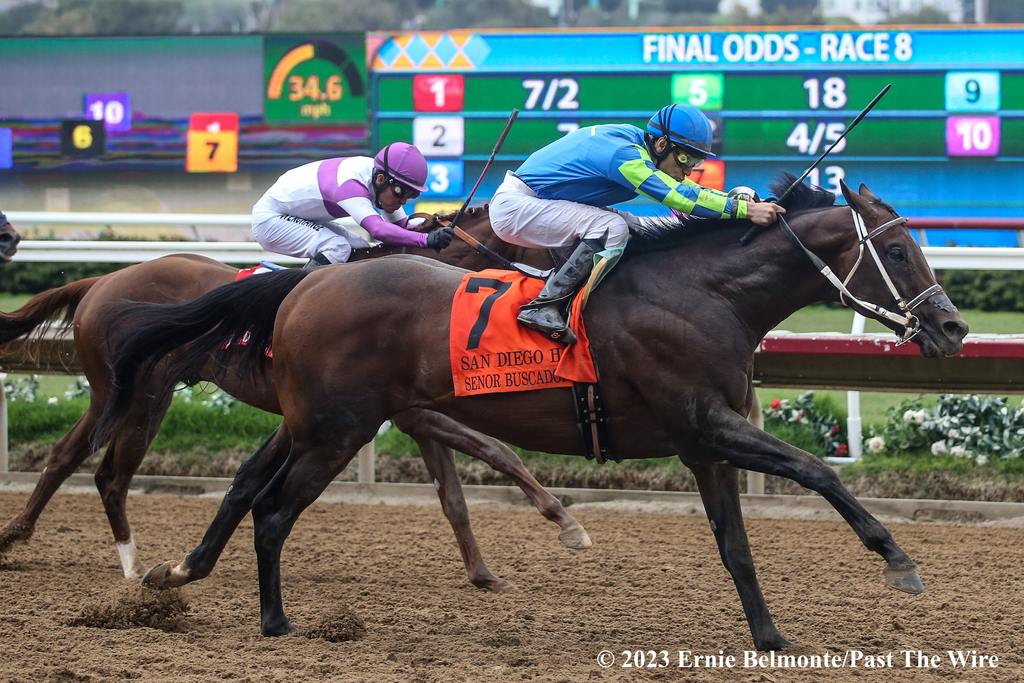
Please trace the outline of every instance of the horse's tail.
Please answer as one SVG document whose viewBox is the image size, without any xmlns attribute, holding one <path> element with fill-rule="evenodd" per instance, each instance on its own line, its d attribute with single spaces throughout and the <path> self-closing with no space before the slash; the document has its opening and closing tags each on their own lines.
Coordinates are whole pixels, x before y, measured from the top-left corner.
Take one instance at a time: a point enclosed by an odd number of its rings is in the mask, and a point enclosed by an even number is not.
<svg viewBox="0 0 1024 683">
<path fill-rule="evenodd" d="M 103 277 L 97 276 L 76 281 L 64 286 L 47 290 L 33 297 L 21 307 L 12 313 L 0 313 L 0 345 L 4 344 L 29 334 L 42 324 L 55 318 L 62 314 L 64 327 L 69 326 L 79 304 L 89 290 Z"/>
<path fill-rule="evenodd" d="M 159 363 L 169 354 L 166 366 L 160 369 L 160 386 L 151 387 L 163 393 L 170 392 L 177 381 L 193 379 L 212 356 L 245 337 L 244 344 L 232 346 L 230 362 L 238 371 L 255 379 L 264 366 L 265 352 L 271 341 L 277 312 L 284 299 L 310 272 L 297 269 L 286 269 L 256 276 L 221 286 L 190 302 L 179 304 L 160 304 L 129 302 L 115 315 L 111 328 L 117 336 L 109 340 L 111 354 L 113 382 L 112 393 L 93 431 L 92 442 L 96 448 L 106 443 L 130 409 L 135 389 L 141 383 L 151 379 Z"/>
</svg>

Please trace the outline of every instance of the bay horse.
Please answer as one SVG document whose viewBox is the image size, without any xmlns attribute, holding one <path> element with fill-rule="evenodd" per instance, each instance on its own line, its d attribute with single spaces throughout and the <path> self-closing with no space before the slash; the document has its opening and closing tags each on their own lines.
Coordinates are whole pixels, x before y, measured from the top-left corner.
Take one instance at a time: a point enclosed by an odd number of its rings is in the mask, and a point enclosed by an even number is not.
<svg viewBox="0 0 1024 683">
<path fill-rule="evenodd" d="M 833 194 L 802 185 L 785 203 L 794 236 L 777 229 L 766 231 L 748 247 L 738 243 L 749 222 L 685 219 L 646 229 L 631 240 L 625 257 L 587 304 L 586 326 L 603 384 L 613 450 L 623 458 L 679 457 L 694 473 L 723 563 L 734 580 L 756 648 L 763 650 L 790 646 L 772 618 L 757 581 L 740 509 L 737 468 L 786 477 L 826 497 L 868 549 L 884 557 L 887 585 L 912 594 L 924 591 L 914 563 L 877 519 L 868 513 L 821 460 L 752 426 L 745 418 L 751 403 L 753 353 L 764 335 L 793 312 L 813 302 L 836 300 L 834 282 L 821 277 L 795 239 L 829 267 L 824 274 L 846 273 L 847 303 L 916 343 L 924 357 L 957 354 L 968 329 L 894 209 L 861 185 L 858 193 L 841 183 L 848 206 L 834 206 Z M 469 427 L 526 448 L 581 455 L 571 392 L 561 389 L 455 398 L 448 350 L 451 300 L 466 271 L 411 257 L 396 257 L 318 271 L 277 273 L 223 287 L 183 306 L 134 305 L 119 320 L 133 329 L 114 353 L 115 393 L 97 426 L 97 437 L 118 426 L 138 382 L 143 382 L 169 351 L 177 372 L 207 361 L 227 339 L 248 330 L 254 341 L 244 353 L 257 365 L 263 341 L 274 341 L 273 377 L 292 446 L 286 461 L 256 497 L 253 507 L 260 593 L 261 633 L 273 636 L 293 630 L 282 605 L 279 554 L 296 520 L 387 418 L 410 410 L 437 411 L 440 420 Z M 343 307 L 324 306 L 325 301 L 361 302 Z M 776 192 L 793 179 L 791 175 L 775 185 Z"/>
<path fill-rule="evenodd" d="M 201 256 L 181 253 L 128 267 L 104 276 L 85 279 L 38 294 L 12 314 L 0 314 L 0 344 L 32 333 L 44 323 L 62 315 L 73 328 L 76 350 L 91 389 L 90 406 L 66 436 L 54 446 L 25 509 L 0 531 L 0 552 L 31 537 L 39 515 L 58 488 L 100 444 L 90 444 L 89 436 L 111 394 L 110 353 L 109 339 L 115 331 L 116 302 L 126 299 L 156 303 L 186 302 L 235 279 L 237 269 Z M 543 489 L 514 452 L 499 443 L 458 426 L 438 431 L 431 414 L 423 410 L 416 415 L 396 415 L 395 425 L 415 439 L 454 531 L 471 584 L 490 590 L 505 590 L 511 584 L 491 572 L 484 563 L 471 530 L 465 501 L 455 472 L 452 447 L 475 456 L 512 478 L 547 518 L 560 525 L 560 540 L 570 548 L 586 548 L 591 544 L 585 530 L 552 494 Z M 128 487 L 159 427 L 171 400 L 170 386 L 140 391 L 120 428 L 102 443 L 110 443 L 94 477 L 111 527 L 125 578 L 137 578 L 140 573 L 135 542 L 125 509 Z M 268 373 L 253 379 L 233 373 L 230 357 L 224 364 L 200 369 L 190 380 L 209 379 L 238 399 L 269 412 L 281 412 Z M 506 246 L 490 230 L 486 207 L 474 207 L 465 216 L 463 228 L 506 258 L 546 268 L 552 264 L 547 252 Z M 406 251 L 470 268 L 485 268 L 492 263 L 459 240 L 442 252 L 384 247 L 354 252 L 355 261 Z M 260 450 L 262 459 L 245 462 L 239 471 L 249 473 L 275 467 L 288 454 L 288 440 L 275 433 Z M 242 521 L 257 490 L 235 485 L 226 496 L 221 518 Z M 217 554 L 229 538 L 229 534 L 219 537 Z M 194 564 L 195 575 L 212 569 L 212 560 L 206 570 Z"/>
<path fill-rule="evenodd" d="M 0 264 L 7 263 L 11 261 L 16 253 L 18 245 L 22 239 L 19 234 L 2 211 L 0 211 Z"/>
</svg>

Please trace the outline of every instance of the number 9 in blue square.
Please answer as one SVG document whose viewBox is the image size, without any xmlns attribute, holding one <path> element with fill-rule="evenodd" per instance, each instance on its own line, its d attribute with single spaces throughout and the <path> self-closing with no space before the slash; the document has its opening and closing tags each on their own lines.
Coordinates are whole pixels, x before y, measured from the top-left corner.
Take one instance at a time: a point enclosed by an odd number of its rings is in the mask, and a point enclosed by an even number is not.
<svg viewBox="0 0 1024 683">
<path fill-rule="evenodd" d="M 945 92 L 946 110 L 953 112 L 963 112 L 975 111 L 994 112 L 998 110 L 1000 105 L 1000 74 L 996 71 L 978 71 L 976 72 L 950 72 L 946 74 Z"/>
<path fill-rule="evenodd" d="M 0 128 L 0 169 L 7 169 L 13 167 L 13 149 L 12 132 L 10 128 Z"/>
<path fill-rule="evenodd" d="M 450 160 L 430 160 L 428 164 L 427 190 L 424 194 L 431 197 L 462 197 L 464 189 L 464 165 L 462 161 Z"/>
</svg>

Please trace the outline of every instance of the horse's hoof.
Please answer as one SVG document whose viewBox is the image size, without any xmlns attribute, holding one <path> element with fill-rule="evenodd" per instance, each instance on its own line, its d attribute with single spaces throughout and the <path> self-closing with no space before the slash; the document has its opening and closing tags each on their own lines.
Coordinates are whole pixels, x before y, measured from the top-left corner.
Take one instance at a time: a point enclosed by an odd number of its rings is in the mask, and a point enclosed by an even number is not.
<svg viewBox="0 0 1024 683">
<path fill-rule="evenodd" d="M 790 648 L 795 645 L 778 632 L 774 635 L 754 643 L 757 651 L 776 651 Z"/>
<path fill-rule="evenodd" d="M 559 535 L 560 542 L 567 548 L 580 550 L 590 548 L 593 544 L 585 528 L 581 524 L 577 523 L 572 526 L 562 530 Z"/>
<path fill-rule="evenodd" d="M 471 583 L 476 587 L 485 591 L 498 593 L 510 591 L 514 589 L 514 585 L 509 581 L 499 577 L 491 575 L 491 576 L 471 580 Z"/>
<path fill-rule="evenodd" d="M 0 553 L 7 551 L 17 542 L 26 542 L 31 538 L 34 529 L 31 525 L 20 525 L 9 526 L 0 532 Z"/>
<path fill-rule="evenodd" d="M 286 618 L 283 621 L 270 623 L 265 623 L 261 625 L 261 632 L 263 636 L 274 637 L 284 636 L 292 633 L 296 630 Z"/>
<path fill-rule="evenodd" d="M 886 568 L 884 573 L 886 578 L 887 583 L 891 588 L 914 595 L 920 594 L 924 592 L 923 582 L 913 566 L 906 568 Z"/>
<path fill-rule="evenodd" d="M 179 587 L 189 583 L 187 572 L 177 571 L 175 565 L 170 562 L 166 562 L 152 567 L 142 578 L 141 585 L 147 588 L 158 590 L 164 590 Z"/>
</svg>

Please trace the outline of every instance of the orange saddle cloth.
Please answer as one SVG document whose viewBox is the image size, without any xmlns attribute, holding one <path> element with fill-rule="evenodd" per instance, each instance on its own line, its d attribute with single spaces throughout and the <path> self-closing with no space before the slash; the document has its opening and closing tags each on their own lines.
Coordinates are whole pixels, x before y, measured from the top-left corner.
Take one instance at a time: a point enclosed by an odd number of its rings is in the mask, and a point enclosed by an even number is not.
<svg viewBox="0 0 1024 683">
<path fill-rule="evenodd" d="M 516 318 L 522 305 L 534 299 L 543 287 L 545 282 L 513 271 L 493 269 L 464 275 L 453 299 L 450 330 L 450 358 L 456 396 L 570 387 L 576 382 L 596 383 L 598 379 L 582 317 L 582 292 L 574 299 L 570 325 L 579 340 L 573 345 L 565 346 L 519 324 Z"/>
</svg>

